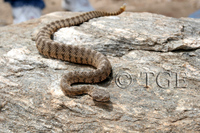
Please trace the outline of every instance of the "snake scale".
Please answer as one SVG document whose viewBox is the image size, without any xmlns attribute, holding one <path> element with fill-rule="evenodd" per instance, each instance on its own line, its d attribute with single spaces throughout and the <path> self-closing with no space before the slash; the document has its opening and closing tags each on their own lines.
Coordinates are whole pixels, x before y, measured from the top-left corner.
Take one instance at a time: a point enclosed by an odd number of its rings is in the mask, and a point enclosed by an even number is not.
<svg viewBox="0 0 200 133">
<path fill-rule="evenodd" d="M 99 101 L 109 101 L 110 97 L 109 93 L 103 89 L 97 89 L 91 85 L 86 85 L 72 86 L 72 84 L 77 83 L 95 83 L 100 82 L 104 80 L 108 77 L 111 72 L 112 67 L 107 57 L 100 53 L 92 49 L 87 48 L 75 45 L 69 45 L 61 43 L 56 42 L 51 39 L 51 37 L 59 28 L 74 26 L 79 25 L 90 20 L 90 19 L 105 16 L 109 16 L 118 15 L 125 11 L 125 3 L 117 12 L 113 12 L 109 13 L 110 12 L 96 11 L 92 11 L 84 13 L 75 17 L 64 19 L 58 20 L 50 23 L 41 28 L 36 37 L 36 46 L 39 52 L 40 53 L 45 56 L 62 60 L 75 63 L 84 64 L 90 65 L 96 68 L 96 69 L 89 71 L 75 71 L 64 74 L 61 80 L 60 86 L 65 95 L 74 96 L 83 94 L 87 94 L 91 96 L 94 100 Z"/>
</svg>

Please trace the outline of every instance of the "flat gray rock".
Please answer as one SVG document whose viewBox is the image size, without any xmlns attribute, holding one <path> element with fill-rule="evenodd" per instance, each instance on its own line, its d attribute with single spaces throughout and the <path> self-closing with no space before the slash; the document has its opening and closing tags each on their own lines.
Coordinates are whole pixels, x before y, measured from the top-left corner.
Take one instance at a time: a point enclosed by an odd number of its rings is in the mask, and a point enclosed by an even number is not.
<svg viewBox="0 0 200 133">
<path fill-rule="evenodd" d="M 97 84 L 98 86 L 105 87 L 110 93 L 111 97 L 111 101 L 107 103 L 96 102 L 88 95 L 79 96 L 71 98 L 64 95 L 60 87 L 60 82 L 62 74 L 68 71 L 78 70 L 93 69 L 91 67 L 65 62 L 59 60 L 46 58 L 38 53 L 34 40 L 34 38 L 40 28 L 46 24 L 52 21 L 63 18 L 77 15 L 79 13 L 70 13 L 59 12 L 46 15 L 40 18 L 16 25 L 12 25 L 0 28 L 0 131 L 5 133 L 12 132 L 118 132 L 196 132 L 200 131 L 200 93 L 199 89 L 200 85 L 200 19 L 195 19 L 183 18 L 177 19 L 149 13 L 131 13 L 127 12 L 117 16 L 96 18 L 77 26 L 61 29 L 54 34 L 54 41 L 62 42 L 73 45 L 81 45 L 85 47 L 89 47 L 101 52 L 107 56 L 111 63 L 113 68 L 112 73 L 107 80 Z"/>
</svg>

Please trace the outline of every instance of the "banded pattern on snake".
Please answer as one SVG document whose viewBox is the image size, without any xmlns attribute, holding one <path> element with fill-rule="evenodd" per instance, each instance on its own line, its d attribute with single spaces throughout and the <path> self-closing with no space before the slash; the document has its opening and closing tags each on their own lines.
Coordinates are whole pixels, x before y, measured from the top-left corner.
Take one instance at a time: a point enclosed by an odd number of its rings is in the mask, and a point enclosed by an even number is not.
<svg viewBox="0 0 200 133">
<path fill-rule="evenodd" d="M 125 10 L 125 3 L 117 12 L 109 13 L 110 12 L 97 11 L 93 11 L 84 13 L 81 15 L 75 17 L 64 19 L 58 20 L 50 23 L 43 27 L 38 33 L 36 37 L 36 46 L 39 52 L 40 53 L 45 56 L 75 63 L 93 65 L 96 69 L 93 70 L 88 72 L 89 71 L 77 71 L 69 72 L 64 75 L 61 80 L 61 88 L 65 95 L 72 96 L 84 94 L 87 94 L 91 96 L 94 100 L 99 101 L 109 101 L 110 97 L 109 93 L 106 90 L 102 89 L 96 89 L 94 86 L 90 85 L 72 86 L 72 84 L 77 83 L 95 83 L 100 82 L 104 80 L 108 77 L 111 72 L 112 67 L 108 59 L 102 54 L 92 49 L 87 48 L 75 45 L 69 45 L 61 43 L 56 42 L 51 39 L 52 34 L 61 28 L 79 25 L 93 18 L 105 16 L 119 15 L 120 14 Z"/>
</svg>

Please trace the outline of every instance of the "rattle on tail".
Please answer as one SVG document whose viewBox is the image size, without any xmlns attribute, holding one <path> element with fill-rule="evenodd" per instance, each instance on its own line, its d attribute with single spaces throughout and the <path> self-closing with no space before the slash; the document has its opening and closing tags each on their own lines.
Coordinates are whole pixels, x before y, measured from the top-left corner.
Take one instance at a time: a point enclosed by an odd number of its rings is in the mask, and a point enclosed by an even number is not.
<svg viewBox="0 0 200 133">
<path fill-rule="evenodd" d="M 64 27 L 68 27 L 82 24 L 82 23 L 87 21 L 93 18 L 99 17 L 106 16 L 118 15 L 125 11 L 125 3 L 117 12 L 109 13 L 110 12 L 97 11 L 93 11 L 84 13 L 81 15 L 75 17 L 64 19 L 58 20 L 50 23 L 43 27 L 39 32 L 36 37 L 36 46 L 38 50 L 41 54 L 45 56 L 75 63 L 83 64 L 87 64 L 95 67 L 96 69 L 93 70 L 88 72 L 89 71 L 77 71 L 69 72 L 64 75 L 61 80 L 61 88 L 65 95 L 72 96 L 84 94 L 87 94 L 91 96 L 94 100 L 99 101 L 109 101 L 110 97 L 109 93 L 106 90 L 102 89 L 97 89 L 93 87 L 95 86 L 90 85 L 86 85 L 76 86 L 72 87 L 71 85 L 75 83 L 95 83 L 100 82 L 104 80 L 108 77 L 111 72 L 112 67 L 108 59 L 102 54 L 92 49 L 90 49 L 75 45 L 69 45 L 61 43 L 55 42 L 51 39 L 52 34 L 58 30 L 59 29 Z"/>
</svg>

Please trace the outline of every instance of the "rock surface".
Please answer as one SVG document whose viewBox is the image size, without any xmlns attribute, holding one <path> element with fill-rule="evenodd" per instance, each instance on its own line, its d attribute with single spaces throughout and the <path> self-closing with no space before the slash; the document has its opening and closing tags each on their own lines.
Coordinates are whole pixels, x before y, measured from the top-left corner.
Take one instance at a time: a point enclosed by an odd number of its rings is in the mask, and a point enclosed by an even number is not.
<svg viewBox="0 0 200 133">
<path fill-rule="evenodd" d="M 54 40 L 62 42 L 66 42 L 73 45 L 83 45 L 86 47 L 90 47 L 105 54 L 111 62 L 113 69 L 112 75 L 105 81 L 97 85 L 105 87 L 110 92 L 111 100 L 109 103 L 100 103 L 94 101 L 87 95 L 71 98 L 63 95 L 59 85 L 62 74 L 66 71 L 71 71 L 75 69 L 86 69 L 89 67 L 80 65 L 43 57 L 38 52 L 32 39 L 41 27 L 45 24 L 61 18 L 73 16 L 77 14 L 59 12 L 46 15 L 41 18 L 16 25 L 12 25 L 0 28 L 0 115 L 0 132 L 86 132 L 176 132 L 189 131 L 196 132 L 200 131 L 200 93 L 199 89 L 200 85 L 200 20 L 183 18 L 179 19 L 171 18 L 153 14 L 145 13 L 140 14 L 134 13 L 124 13 L 120 16 L 96 18 L 77 26 L 61 29 L 54 36 Z"/>
</svg>

